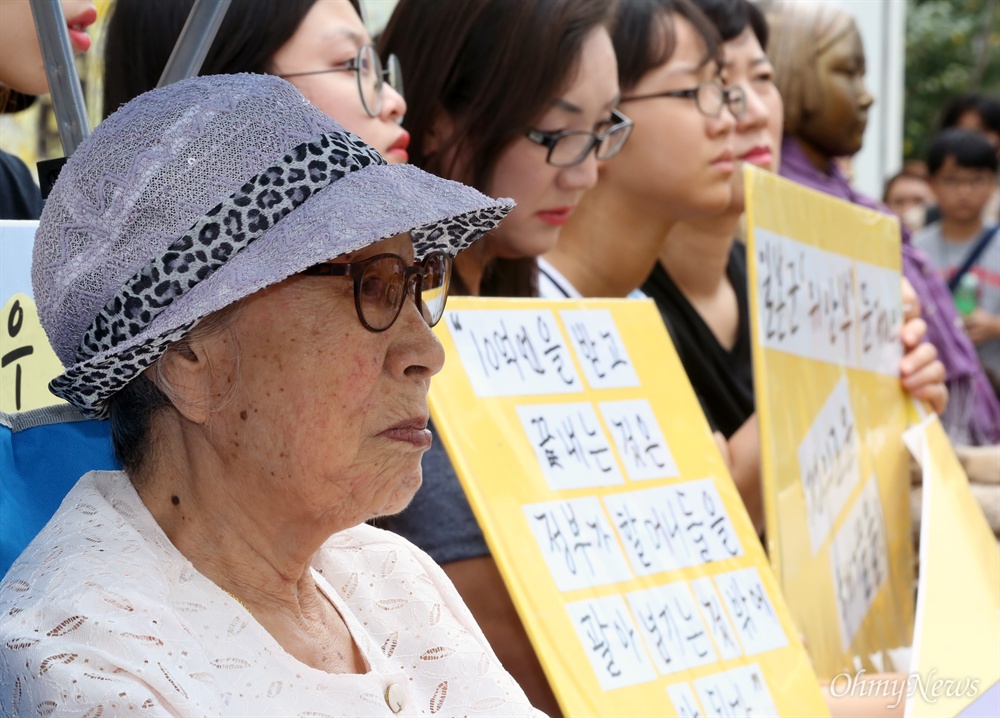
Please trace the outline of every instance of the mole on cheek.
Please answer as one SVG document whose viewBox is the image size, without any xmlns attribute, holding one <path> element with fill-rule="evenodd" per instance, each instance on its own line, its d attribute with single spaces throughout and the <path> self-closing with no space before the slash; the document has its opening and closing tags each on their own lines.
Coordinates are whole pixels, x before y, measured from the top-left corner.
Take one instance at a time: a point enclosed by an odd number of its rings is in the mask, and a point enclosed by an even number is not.
<svg viewBox="0 0 1000 718">
<path fill-rule="evenodd" d="M 240 412 L 240 416 L 241 420 L 246 421 L 248 417 L 248 414 L 246 410 L 244 410 Z"/>
<path fill-rule="evenodd" d="M 173 495 L 171 499 L 172 505 L 176 506 L 180 504 L 180 500 L 178 496 L 177 495 Z"/>
</svg>

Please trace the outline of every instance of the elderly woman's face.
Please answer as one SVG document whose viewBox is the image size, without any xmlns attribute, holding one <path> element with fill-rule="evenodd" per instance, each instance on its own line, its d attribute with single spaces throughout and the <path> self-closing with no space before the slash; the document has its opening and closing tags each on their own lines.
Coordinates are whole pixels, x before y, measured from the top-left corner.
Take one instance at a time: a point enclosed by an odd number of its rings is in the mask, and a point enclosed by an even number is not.
<svg viewBox="0 0 1000 718">
<path fill-rule="evenodd" d="M 395 324 L 378 334 L 363 327 L 356 314 L 352 278 L 295 276 L 244 299 L 230 339 L 239 347 L 235 353 L 227 341 L 213 344 L 218 379 L 213 398 L 224 397 L 234 376 L 237 384 L 233 399 L 221 402 L 222 409 L 212 418 L 205 432 L 242 482 L 241 501 L 256 497 L 274 507 L 274 515 L 285 519 L 329 522 L 333 527 L 346 528 L 374 516 L 402 511 L 421 483 L 420 458 L 430 444 L 426 398 L 431 377 L 441 369 L 444 358 L 441 346 L 409 296 Z M 379 253 L 394 253 L 412 261 L 410 239 L 399 235 L 333 261 L 355 262 Z"/>
</svg>

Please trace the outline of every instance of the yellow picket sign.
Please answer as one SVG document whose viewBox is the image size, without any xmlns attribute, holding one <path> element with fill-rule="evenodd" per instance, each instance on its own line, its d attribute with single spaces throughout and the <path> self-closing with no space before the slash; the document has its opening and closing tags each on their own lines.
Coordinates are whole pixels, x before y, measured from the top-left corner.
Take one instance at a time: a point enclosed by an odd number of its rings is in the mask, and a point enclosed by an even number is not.
<svg viewBox="0 0 1000 718">
<path fill-rule="evenodd" d="M 897 220 L 800 186 L 749 166 L 744 177 L 747 195 L 748 253 L 756 405 L 759 417 L 768 553 L 788 604 L 805 638 L 818 675 L 830 679 L 845 671 L 906 671 L 899 658 L 911 643 L 914 609 L 908 458 L 901 438 L 913 412 L 898 379 L 902 317 L 900 233 Z"/>
<path fill-rule="evenodd" d="M 1000 549 L 979 505 L 969 489 L 968 480 L 936 415 L 908 431 L 907 441 L 923 470 L 923 497 L 920 547 L 921 558 L 913 652 L 913 668 L 907 688 L 906 718 L 951 718 L 968 710 L 967 716 L 1000 716 Z"/>
<path fill-rule="evenodd" d="M 437 330 L 449 360 L 433 382 L 429 400 L 433 419 L 561 707 L 567 716 L 826 715 L 816 679 L 756 535 L 658 313 L 652 302 L 621 300 L 546 301 L 454 298 Z"/>
<path fill-rule="evenodd" d="M 31 292 L 30 271 L 32 244 L 37 221 L 0 221 L 0 411 L 12 413 L 65 403 L 48 391 L 48 382 L 64 371 L 62 366 L 41 326 Z"/>
</svg>

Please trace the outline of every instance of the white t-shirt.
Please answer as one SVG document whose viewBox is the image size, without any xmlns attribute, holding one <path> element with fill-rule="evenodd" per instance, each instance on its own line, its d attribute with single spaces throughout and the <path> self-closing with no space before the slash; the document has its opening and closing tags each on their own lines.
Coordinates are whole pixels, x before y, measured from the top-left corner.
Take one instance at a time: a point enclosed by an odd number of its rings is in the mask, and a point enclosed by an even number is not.
<svg viewBox="0 0 1000 718">
<path fill-rule="evenodd" d="M 90 472 L 77 483 L 50 522 L 14 564 L 0 585 L 0 714 L 64 716 L 348 716 L 441 715 L 538 716 L 519 687 L 502 667 L 450 580 L 423 552 L 394 534 L 363 525 L 333 535 L 315 555 L 312 564 L 317 584 L 342 615 L 370 670 L 362 675 L 325 673 L 293 659 L 238 602 L 195 569 L 161 531 L 123 472 Z"/>
<path fill-rule="evenodd" d="M 571 284 L 561 272 L 540 256 L 537 261 L 539 270 L 538 281 L 539 297 L 543 299 L 583 298 L 582 294 Z M 636 288 L 630 292 L 626 298 L 633 299 L 642 299 L 647 297 L 640 289 Z"/>
</svg>

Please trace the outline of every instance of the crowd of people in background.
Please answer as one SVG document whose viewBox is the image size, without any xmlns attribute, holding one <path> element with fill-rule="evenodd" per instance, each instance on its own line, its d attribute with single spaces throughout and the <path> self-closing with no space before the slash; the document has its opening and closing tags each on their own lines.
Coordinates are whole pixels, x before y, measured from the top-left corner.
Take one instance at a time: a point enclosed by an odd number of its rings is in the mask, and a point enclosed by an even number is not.
<svg viewBox="0 0 1000 718">
<path fill-rule="evenodd" d="M 236 0 L 205 59 L 201 75 L 252 73 L 286 79 L 321 113 L 368 144 L 390 164 L 412 164 L 427 173 L 515 203 L 501 224 L 474 243 L 456 240 L 450 285 L 421 263 L 422 280 L 456 295 L 557 298 L 649 296 L 657 304 L 757 532 L 763 531 L 760 443 L 753 387 L 746 252 L 741 235 L 745 204 L 741 167 L 745 162 L 856 204 L 899 216 L 906 307 L 899 372 L 902 388 L 937 412 L 956 444 L 1000 445 L 1000 97 L 964 94 L 945 109 L 928 155 L 887 180 L 881 203 L 854 190 L 839 163 L 860 151 L 869 108 L 876 99 L 865 89 L 865 51 L 854 18 L 836 4 L 772 0 L 399 0 L 384 32 L 374 41 L 363 24 L 358 0 Z M 527 703 L 555 717 L 560 711 L 445 450 L 437 441 L 422 455 L 422 479 L 388 501 L 371 500 L 350 516 L 407 538 L 443 568 L 429 570 L 434 585 L 457 616 L 449 628 L 470 651 L 488 643 L 490 687 L 481 692 L 526 715 Z M 103 115 L 120 124 L 119 108 L 139 108 L 160 77 L 195 0 L 114 0 L 106 31 Z M 327 610 L 341 660 L 333 661 L 299 632 L 306 625 L 272 612 L 248 573 L 206 572 L 293 655 L 324 672 L 361 673 L 366 666 L 365 652 Z M 0 104 L 6 104 L 12 91 L 41 94 L 47 87 L 27 15 L 14 17 L 5 6 L 0 57 Z M 144 429 L 128 440 L 127 422 L 119 418 L 117 437 L 138 456 L 153 456 L 146 435 L 160 407 L 177 404 L 171 448 L 184 447 L 185 425 L 207 410 L 179 403 L 167 397 L 131 396 Z M 0 152 L 0 210 L 5 218 L 37 218 L 43 204 L 22 162 Z M 159 526 L 177 531 L 168 498 L 136 485 Z M 87 0 L 62 0 L 72 34 L 95 21 Z M 404 370 L 428 380 L 441 364 L 431 348 Z M 197 565 L 217 566 L 220 558 L 181 540 L 178 548 Z M 361 246 L 343 249 L 355 267 L 371 258 Z M 385 240 L 405 259 L 415 254 L 406 242 Z M 144 463 L 123 462 L 133 484 Z M 315 586 L 305 568 L 299 573 L 315 603 Z M 196 341 L 168 355 L 194 356 Z M 224 413 L 239 427 L 239 414 L 230 407 Z M 423 572 L 420 552 L 408 568 Z M 0 663 L 18 671 L 0 647 Z M 360 298 L 357 316 L 370 329 Z M 133 586 L 135 603 L 143 603 L 141 586 Z M 308 268 L 313 280 L 331 270 Z M 382 545 L 362 531 L 361 543 Z"/>
</svg>

